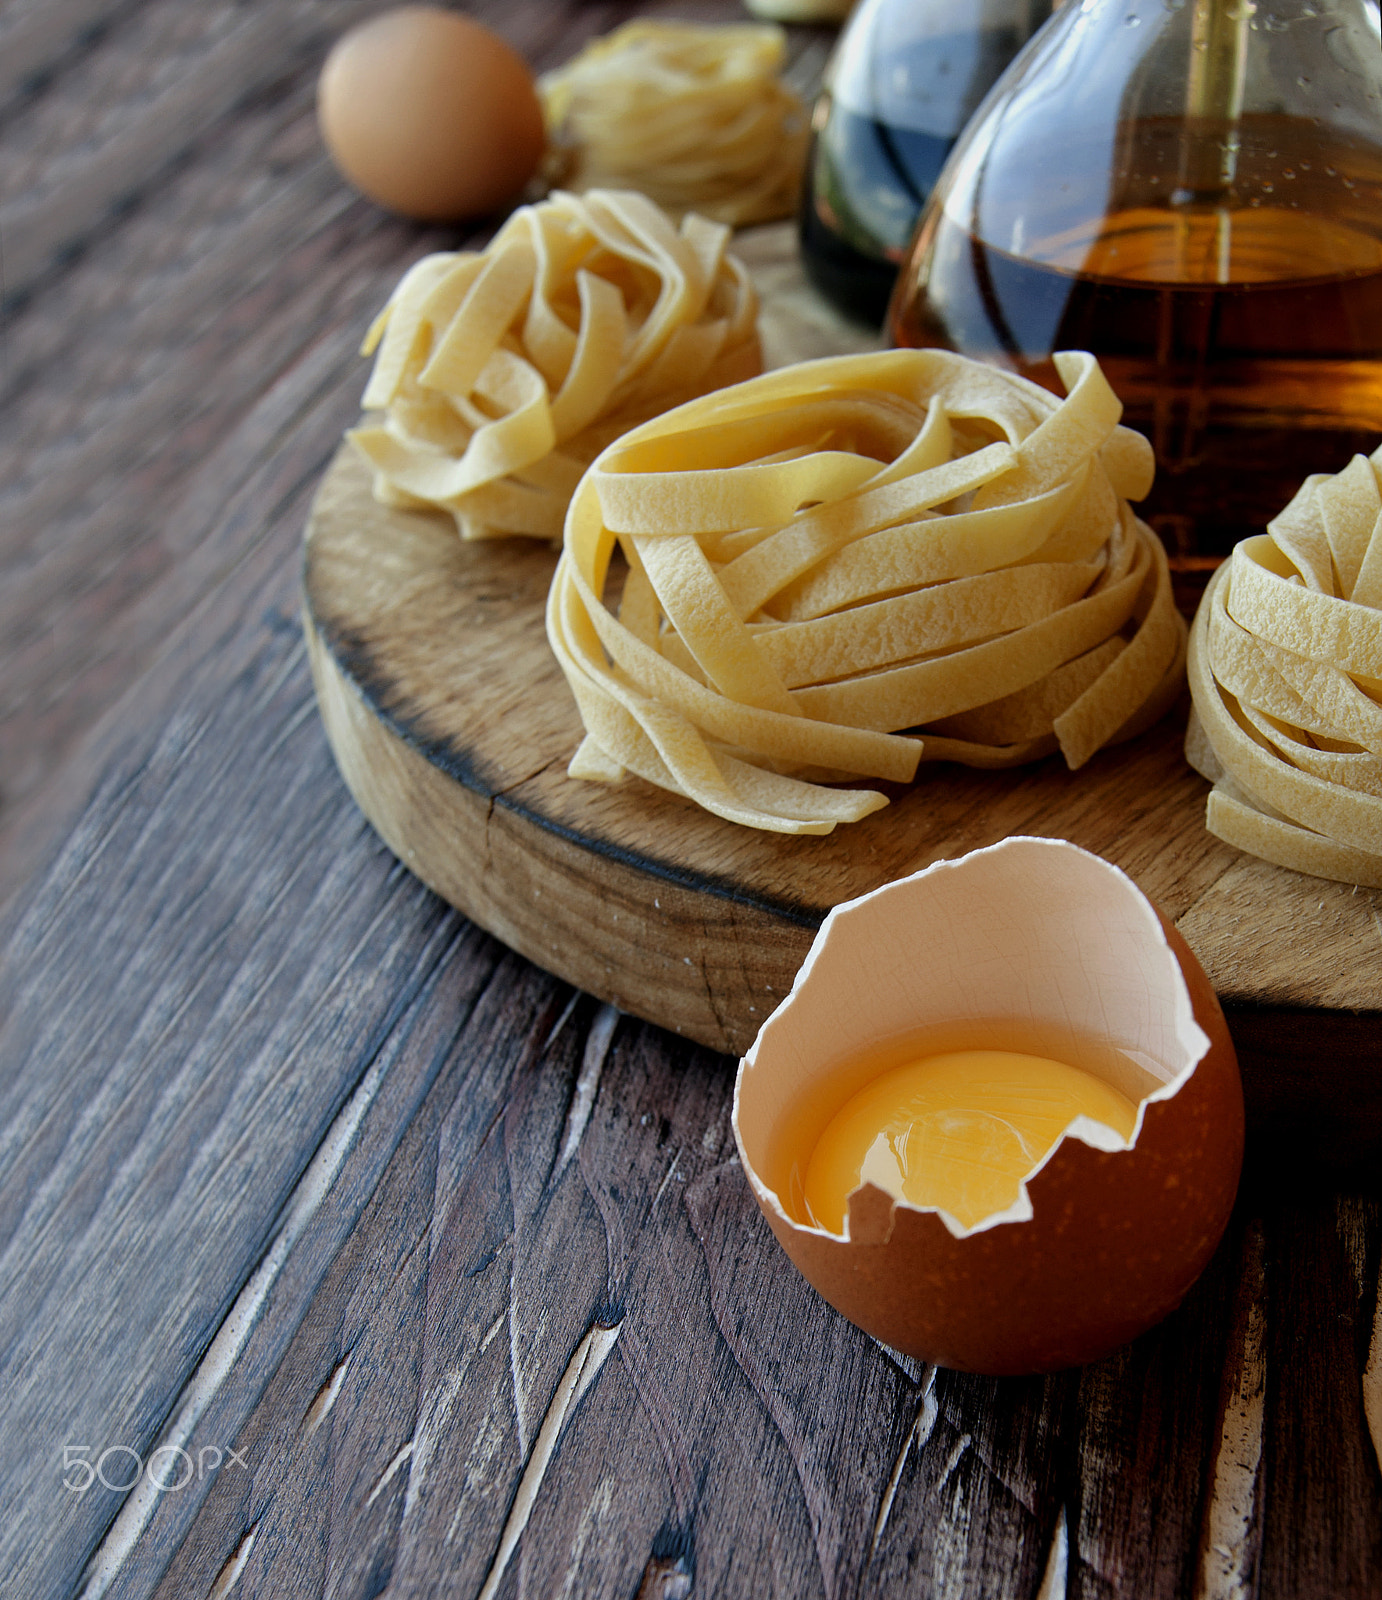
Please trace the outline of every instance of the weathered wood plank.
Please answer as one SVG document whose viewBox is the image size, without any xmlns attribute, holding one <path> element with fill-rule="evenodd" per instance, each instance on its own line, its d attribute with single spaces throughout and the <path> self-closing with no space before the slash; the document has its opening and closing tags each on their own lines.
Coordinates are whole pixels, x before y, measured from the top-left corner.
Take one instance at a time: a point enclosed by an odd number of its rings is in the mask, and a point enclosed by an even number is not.
<svg viewBox="0 0 1382 1600">
<path fill-rule="evenodd" d="M 22 801 L 160 649 L 171 630 L 260 536 L 261 510 L 246 515 L 245 494 L 305 409 L 335 400 L 323 440 L 338 432 L 354 411 L 358 369 L 351 330 L 387 292 L 406 231 L 344 197 L 323 169 L 277 190 L 210 161 L 197 179 L 173 185 L 148 218 L 120 229 L 108 252 L 84 259 L 11 329 L 13 396 L 37 390 L 37 401 L 8 407 L 0 440 L 6 487 L 0 597 L 0 765 L 4 802 Z M 281 124 L 265 116 L 257 133 L 231 152 L 243 165 L 268 156 Z M 73 358 L 61 359 L 54 340 L 73 339 Z"/>
<path fill-rule="evenodd" d="M 492 1564 L 515 1485 L 561 1372 L 593 1309 L 615 1322 L 620 1334 L 599 1383 L 570 1426 L 582 1429 L 598 1394 L 602 1403 L 594 1442 L 565 1441 L 507 1581 L 533 1594 L 558 1592 L 545 1573 L 578 1580 L 576 1592 L 632 1592 L 646 1566 L 690 1567 L 694 1545 L 691 1516 L 706 1497 L 704 1455 L 728 1434 L 734 1461 L 717 1469 L 736 1538 L 715 1539 L 704 1560 L 729 1563 L 746 1585 L 793 1523 L 778 1510 L 769 1525 L 753 1527 L 752 1508 L 738 1505 L 747 1475 L 766 1465 L 761 1416 L 741 1419 L 718 1404 L 729 1369 L 704 1302 L 688 1291 L 684 1271 L 699 1256 L 668 1167 L 713 1163 L 721 1150 L 687 1114 L 711 1105 L 724 1138 L 722 1064 L 701 1056 L 702 1070 L 672 1077 L 658 1037 L 644 1030 L 606 1066 L 599 1018 L 577 1054 L 569 1025 L 537 1060 L 524 1060 L 518 1040 L 542 1041 L 546 1024 L 524 1026 L 521 995 L 555 992 L 535 975 L 516 987 L 487 1037 L 483 1001 L 459 1049 L 467 1067 L 447 1074 L 456 1106 L 444 1116 L 443 1082 L 418 1119 L 432 1143 L 432 1158 L 418 1163 L 416 1129 L 395 1163 L 416 1185 L 405 1201 L 390 1174 L 375 1205 L 303 1327 L 299 1345 L 316 1357 L 304 1379 L 297 1360 L 286 1361 L 242 1441 L 249 1457 L 261 1428 L 276 1426 L 285 1444 L 253 1455 L 265 1463 L 252 1505 L 233 1475 L 217 1482 L 196 1528 L 165 1577 L 162 1593 L 196 1592 L 256 1532 L 246 1572 L 283 1593 L 324 1583 L 327 1593 L 347 1593 L 345 1571 L 389 1577 L 396 1593 L 433 1592 L 443 1575 L 473 1593 Z M 289 1543 L 277 1523 L 301 1527 L 311 1483 L 343 1478 L 335 1462 L 307 1478 L 312 1453 L 304 1430 L 286 1440 L 338 1364 L 359 1310 L 376 1296 L 362 1278 L 381 1242 L 415 1211 L 419 1188 L 434 1216 L 428 1248 L 403 1224 L 410 1259 L 426 1253 L 403 1328 L 385 1307 L 386 1343 L 370 1355 L 376 1331 L 367 1329 L 332 1407 L 333 1452 L 346 1456 L 354 1497 L 335 1492 L 330 1539 Z M 637 1193 L 622 1156 L 601 1204 L 592 1203 L 588 1174 L 610 1132 L 623 1144 L 629 1118 L 644 1136 Z M 392 1343 L 419 1354 L 400 1363 L 417 1386 L 381 1414 L 371 1379 Z M 496 1059 L 515 1069 L 500 1122 L 493 1094 L 476 1093 L 474 1073 Z M 638 1248 L 638 1220 L 681 1242 L 681 1261 Z M 578 1538 L 592 1472 L 602 1509 L 598 1537 Z M 348 1528 L 370 1528 L 365 1563 Z M 796 1488 L 785 1457 L 778 1492 Z M 324 1327 L 333 1334 L 330 1352 L 314 1348 Z M 377 1542 L 387 1528 L 398 1542 L 396 1552 Z M 324 1576 L 318 1564 L 323 1547 L 334 1552 Z M 291 1405 L 281 1397 L 289 1379 L 298 1386 Z M 278 1560 L 255 1566 L 266 1546 Z M 690 1433 L 687 1409 L 701 1413 Z M 804 1592 L 787 1582 L 773 1592 Z"/>
<path fill-rule="evenodd" d="M 1214 1452 L 1202 1515 L 1195 1588 L 1197 1600 L 1226 1600 L 1255 1588 L 1261 1537 L 1263 1498 L 1261 1464 L 1264 1441 L 1264 1394 L 1267 1377 L 1265 1343 L 1266 1309 L 1263 1229 L 1256 1219 L 1244 1229 L 1238 1287 L 1226 1349 L 1215 1434 Z"/>
<path fill-rule="evenodd" d="M 367 844 L 335 793 L 303 699 L 299 649 L 290 629 L 272 636 L 216 709 L 187 706 L 147 757 L 111 780 L 6 951 L 12 999 L 0 1041 L 4 1149 L 0 1156 L 0 1372 L 3 1384 L 0 1475 L 12 1511 L 0 1536 L 1 1557 L 25 1593 L 69 1584 L 121 1498 L 99 1487 L 80 1497 L 62 1493 L 56 1471 L 65 1445 L 148 1447 L 183 1382 L 265 1247 L 272 1222 L 341 1103 L 428 979 L 451 935 L 452 920 Z M 408 935 L 397 927 L 393 907 L 425 906 Z M 35 1489 L 34 1448 L 53 1466 Z"/>
<path fill-rule="evenodd" d="M 256 1536 L 251 1579 L 266 1570 L 284 1590 L 352 1593 L 390 1571 L 411 1470 L 411 1453 L 397 1460 L 419 1423 L 418 1407 L 440 1135 L 444 1124 L 474 1160 L 512 1091 L 514 1074 L 533 1069 L 566 998 L 558 985 L 510 957 L 501 962 L 468 1018 L 453 998 L 454 962 L 442 971 L 391 1073 L 411 1081 L 428 1062 L 434 1081 L 383 1175 L 352 1158 L 335 1199 L 350 1215 L 320 1222 L 302 1254 L 318 1258 L 315 1277 L 295 1261 L 241 1361 L 203 1418 L 204 1437 L 234 1439 L 251 1468 L 206 1481 L 197 1496 L 166 1497 L 109 1593 L 113 1596 L 204 1592 L 251 1531 Z M 575 1047 L 564 1030 L 546 1055 L 558 1073 Z M 191 1537 L 185 1537 L 203 1498 L 208 1498 Z M 505 1264 L 493 1281 L 503 1285 Z"/>
<path fill-rule="evenodd" d="M 99 37 L 100 31 L 116 20 L 116 15 L 133 9 L 141 0 L 136 0 L 66 0 L 10 0 L 0 17 L 0 110 L 8 110 L 6 103 L 60 66 L 66 66 L 79 51 Z"/>
<path fill-rule="evenodd" d="M 311 49 L 281 46 L 315 16 L 334 29 L 352 1 L 236 8 L 246 19 L 282 19 L 276 66 L 249 100 L 183 123 L 162 105 L 164 147 L 139 144 L 135 121 L 160 95 L 156 19 L 210 83 L 229 83 L 226 8 L 102 5 L 95 36 L 86 0 L 15 0 L 0 21 L 5 166 L 129 199 L 9 315 L 0 450 L 0 525 L 0 786 L 14 799 L 10 883 L 22 881 L 69 822 L 74 831 L 9 928 L 0 985 L 0 1486 L 8 1500 L 0 1557 L 16 1594 L 74 1594 L 96 1549 L 118 1562 L 109 1595 L 284 1594 L 475 1593 L 491 1572 L 499 1594 L 1035 1595 L 1069 1512 L 1069 1595 L 1191 1593 L 1248 1309 L 1259 1306 L 1266 1378 L 1254 1534 L 1264 1600 L 1376 1594 L 1382 1491 L 1358 1392 L 1376 1301 L 1382 1226 L 1375 1200 L 1248 1199 L 1208 1278 L 1173 1321 L 1097 1370 L 1003 1384 L 901 1366 L 834 1316 L 791 1273 L 757 1217 L 731 1155 L 727 1063 L 596 1007 L 463 925 L 386 860 L 335 781 L 315 727 L 294 617 L 296 545 L 309 493 L 359 395 L 358 328 L 412 254 L 465 236 L 392 223 L 347 196 L 320 160 L 310 120 Z M 183 1425 L 189 1448 L 238 1448 L 195 1488 L 152 1498 L 64 1491 L 61 1444 L 153 1446 Z M 632 4 L 483 4 L 540 65 L 628 14 Z M 1303 1108 L 1329 1090 L 1305 1039 L 1288 1038 L 1275 1064 Z M 1263 1240 L 1263 1290 L 1248 1291 L 1251 1229 Z M 126 171 L 100 153 L 100 130 L 121 135 Z M 81 245 L 80 207 L 49 245 Z M 561 1410 L 554 1451 L 542 1456 L 542 1421 Z"/>
<path fill-rule="evenodd" d="M 314 1180 L 309 1168 L 296 1197 L 317 1202 L 292 1243 L 229 1370 L 200 1368 L 175 1407 L 180 1416 L 192 1405 L 195 1415 L 181 1432 L 198 1472 L 179 1491 L 126 1504 L 92 1563 L 87 1593 L 147 1593 L 190 1523 L 216 1472 L 260 1474 L 270 1470 L 263 1453 L 240 1451 L 243 1463 L 211 1440 L 233 1440 L 278 1363 L 325 1276 L 341 1271 L 340 1258 L 355 1259 L 355 1325 L 322 1324 L 319 1306 L 311 1322 L 333 1364 L 296 1416 L 306 1440 L 314 1437 L 328 1417 L 346 1381 L 368 1384 L 375 1404 L 392 1391 L 389 1360 L 372 1365 L 362 1357 L 359 1318 L 369 1316 L 368 1338 L 380 1340 L 388 1357 L 395 1357 L 394 1325 L 378 1313 L 399 1277 L 406 1281 L 417 1239 L 408 1229 L 405 1197 L 379 1179 L 401 1141 L 406 1145 L 397 1168 L 407 1173 L 416 1161 L 435 1095 L 434 1084 L 457 1072 L 458 1042 L 472 1007 L 492 1005 L 495 992 L 509 996 L 496 947 L 457 919 L 451 944 L 413 1011 L 393 1033 L 332 1130 L 327 1146 L 347 1137 L 351 1140 L 332 1182 L 314 1196 L 300 1192 Z M 365 1206 L 383 1207 L 389 1233 L 367 1265 L 367 1282 L 358 1281 L 360 1266 L 352 1234 Z M 276 1419 L 286 1415 L 280 1391 L 268 1404 Z M 244 1315 L 238 1302 L 226 1325 L 233 1326 Z M 365 1100 L 356 1119 L 355 1099 Z"/>
<path fill-rule="evenodd" d="M 145 666 L 166 649 L 169 637 L 262 538 L 266 519 L 279 509 L 291 462 L 305 479 L 316 470 L 317 454 L 355 407 L 347 389 L 351 365 L 335 342 L 309 330 L 289 342 L 289 360 L 259 392 L 259 402 L 245 415 L 226 418 L 227 435 L 207 441 L 193 422 L 181 440 L 165 440 L 170 452 L 200 448 L 201 471 L 163 487 L 173 504 L 153 516 L 161 496 L 122 498 L 57 524 L 52 542 L 6 590 L 7 640 L 0 748 L 5 766 L 5 797 L 14 808 L 28 798 Z M 91 564 L 91 544 L 106 535 L 122 558 L 108 570 Z M 316 424 L 316 437 L 304 451 L 301 440 Z"/>
<path fill-rule="evenodd" d="M 1215 1440 L 1214 1427 L 1224 1361 L 1225 1330 L 1238 1266 L 1235 1221 L 1203 1277 L 1177 1312 L 1155 1333 L 1079 1374 L 1078 1503 L 1071 1506 L 1071 1554 L 1077 1595 L 1111 1600 L 1132 1592 L 1152 1600 L 1173 1600 L 1191 1593 L 1198 1551 L 1201 1510 Z"/>
<path fill-rule="evenodd" d="M 1015 1450 L 994 1473 L 971 1448 L 982 1426 L 966 1397 L 990 1398 L 997 1386 L 944 1374 L 915 1381 L 865 1336 L 827 1308 L 779 1255 L 736 1164 L 720 1168 L 691 1197 L 711 1277 L 711 1297 L 720 1331 L 789 1449 L 809 1512 L 820 1578 L 828 1595 L 903 1592 L 920 1583 L 923 1590 L 960 1596 L 1034 1593 L 1051 1521 L 1046 1504 L 1024 1505 L 1003 1480 L 1025 1479 L 1030 1467 Z M 1040 1381 L 1014 1386 L 1014 1409 L 1040 1408 L 1043 1386 Z M 888 1492 L 899 1466 L 903 1469 L 889 1504 Z"/>
<path fill-rule="evenodd" d="M 1267 1339 L 1266 1435 L 1269 1442 L 1263 1466 L 1265 1507 L 1260 1564 L 1262 1594 L 1287 1596 L 1306 1574 L 1315 1591 L 1349 1600 L 1373 1600 L 1382 1590 L 1382 1478 L 1363 1414 L 1360 1379 L 1367 1359 L 1382 1252 L 1382 1207 L 1375 1200 L 1299 1195 L 1268 1213 L 1267 1271 L 1271 1309 Z"/>
<path fill-rule="evenodd" d="M 150 0 L 109 28 L 100 46 L 71 62 L 13 116 L 0 165 L 0 226 L 7 240 L 4 293 L 15 296 L 34 286 L 63 254 L 89 241 L 117 206 L 141 194 L 178 159 L 194 149 L 225 117 L 259 91 L 290 78 L 307 90 L 334 36 L 375 9 L 368 0 L 261 0 L 187 7 L 178 0 Z M 108 19 L 72 2 L 47 19 L 31 15 L 14 22 L 12 82 L 17 83 L 61 57 L 89 23 Z M 539 65 L 556 21 L 564 48 L 569 35 L 566 12 L 528 0 L 503 6 L 493 0 L 473 0 L 463 8 L 503 32 Z"/>
<path fill-rule="evenodd" d="M 590 1325 L 618 1329 L 594 1386 L 569 1415 L 497 1594 L 628 1594 L 646 1580 L 678 1593 L 1035 1595 L 1064 1509 L 1071 1515 L 1070 1595 L 1190 1594 L 1217 1439 L 1216 1405 L 1239 1233 L 1177 1317 L 1101 1367 L 1041 1380 L 1004 1381 L 904 1370 L 819 1302 L 781 1258 L 726 1150 L 726 1079 L 716 1062 L 627 1023 L 609 1054 L 559 1044 L 537 1053 L 546 1020 L 527 998 L 488 1039 L 477 1010 L 475 1056 L 511 1062 L 501 1088 L 474 1096 L 461 1075 L 447 1083 L 469 1133 L 457 1141 L 453 1113 L 423 1112 L 434 1156 L 398 1155 L 415 1188 L 403 1199 L 393 1172 L 314 1307 L 236 1447 L 266 1464 L 251 1499 L 230 1476 L 216 1484 L 158 1591 L 169 1598 L 204 1587 L 254 1539 L 243 1570 L 259 1593 L 421 1593 L 482 1591 L 552 1392 Z M 1330 1594 L 1302 1561 L 1263 1596 Z M 331 1405 L 332 1446 L 323 1448 L 308 1422 L 353 1350 Z M 392 1262 L 406 1249 L 411 1267 L 386 1271 L 387 1306 L 365 1279 L 376 1251 Z M 382 1397 L 373 1393 L 382 1350 L 401 1352 Z M 1353 1216 L 1355 1247 L 1376 1251 L 1369 1212 Z M 425 1277 L 413 1238 L 432 1216 Z M 404 1242 L 383 1243 L 399 1211 L 409 1218 Z M 1356 1389 L 1356 1370 L 1335 1375 L 1339 1396 Z M 575 1160 L 561 1161 L 573 1127 L 580 1135 Z M 343 1314 L 372 1324 L 347 1338 Z"/>
</svg>

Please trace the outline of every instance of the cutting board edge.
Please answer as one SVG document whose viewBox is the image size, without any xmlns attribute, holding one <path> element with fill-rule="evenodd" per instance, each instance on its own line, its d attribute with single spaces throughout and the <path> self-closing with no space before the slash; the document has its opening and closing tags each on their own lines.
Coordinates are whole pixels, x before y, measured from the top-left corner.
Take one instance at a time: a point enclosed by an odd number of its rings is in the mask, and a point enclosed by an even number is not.
<svg viewBox="0 0 1382 1600">
<path fill-rule="evenodd" d="M 685 1017 L 667 1005 L 667 990 L 649 997 L 640 983 L 619 982 L 601 954 L 592 960 L 590 943 L 578 942 L 567 952 L 553 945 L 542 920 L 503 903 L 484 882 L 483 870 L 468 885 L 436 848 L 454 848 L 470 831 L 459 826 L 451 839 L 443 837 L 447 795 L 467 808 L 466 822 L 502 829 L 506 855 L 514 846 L 543 856 L 578 851 L 580 863 L 592 857 L 603 863 L 597 898 L 635 907 L 642 876 L 654 871 L 672 894 L 692 896 L 706 923 L 731 922 L 739 944 L 761 923 L 773 927 L 792 956 L 790 968 L 779 965 L 775 991 L 784 995 L 820 920 L 706 883 L 687 884 L 685 877 L 631 851 L 608 848 L 497 793 L 458 781 L 452 766 L 439 763 L 426 741 L 374 703 L 336 656 L 305 595 L 303 621 L 323 722 L 342 777 L 372 826 L 397 857 L 441 896 L 494 935 L 557 976 L 646 1019 L 722 1052 L 738 1054 L 748 1047 L 747 1023 L 735 1027 L 720 1006 L 693 1006 Z M 1372 1066 L 1382 1095 L 1382 1049 L 1368 1049 L 1369 1039 L 1382 1039 L 1382 1011 L 1355 1011 L 1267 1003 L 1256 997 L 1221 991 L 1220 998 L 1249 1072 L 1257 1060 L 1270 1060 L 1302 1085 L 1312 1080 L 1311 1067 L 1298 1046 L 1308 1040 L 1313 1057 L 1327 1051 L 1335 1069 Z M 443 785 L 438 811 L 420 844 L 381 803 L 380 775 L 396 769 L 429 786 Z M 703 997 L 703 983 L 678 986 Z M 613 942 L 621 952 L 630 940 L 623 933 Z M 599 917 L 583 926 L 600 931 Z"/>
<path fill-rule="evenodd" d="M 646 889 L 650 864 L 632 852 L 597 850 L 591 840 L 499 796 L 457 782 L 374 706 L 335 656 L 305 599 L 303 621 L 318 703 L 330 747 L 345 785 L 382 841 L 410 871 L 463 914 L 547 971 L 628 1012 L 724 1053 L 743 1054 L 761 1023 L 788 991 L 820 921 L 699 880 L 692 884 L 667 871 L 649 914 Z M 664 944 L 667 925 L 680 925 L 686 938 L 669 951 Z M 546 884 L 558 875 L 568 898 L 555 906 Z"/>
</svg>

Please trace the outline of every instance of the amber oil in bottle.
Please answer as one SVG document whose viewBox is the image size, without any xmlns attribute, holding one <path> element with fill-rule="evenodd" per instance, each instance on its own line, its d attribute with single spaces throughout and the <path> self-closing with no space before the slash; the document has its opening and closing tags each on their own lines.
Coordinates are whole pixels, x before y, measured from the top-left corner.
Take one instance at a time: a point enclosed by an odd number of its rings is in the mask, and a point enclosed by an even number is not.
<svg viewBox="0 0 1382 1600">
<path fill-rule="evenodd" d="M 1164 192 L 1177 128 L 1151 121 L 1124 130 L 1128 168 L 1149 174 L 1141 197 L 1126 183 L 1121 208 L 1086 223 L 1073 196 L 1059 225 L 1016 249 L 999 247 L 955 223 L 943 207 L 931 211 L 912 257 L 925 261 L 924 282 L 912 281 L 894 299 L 891 332 L 897 344 L 954 348 L 985 357 L 1061 391 L 1049 356 L 1062 349 L 1092 349 L 1124 405 L 1124 421 L 1147 434 L 1157 454 L 1157 484 L 1139 511 L 1161 533 L 1181 574 L 1211 568 L 1239 540 L 1261 531 L 1310 473 L 1333 473 L 1377 445 L 1382 429 L 1382 165 L 1354 150 L 1292 150 L 1299 135 L 1290 120 L 1248 116 L 1236 131 L 1238 174 L 1233 197 L 1206 204 Z"/>
</svg>

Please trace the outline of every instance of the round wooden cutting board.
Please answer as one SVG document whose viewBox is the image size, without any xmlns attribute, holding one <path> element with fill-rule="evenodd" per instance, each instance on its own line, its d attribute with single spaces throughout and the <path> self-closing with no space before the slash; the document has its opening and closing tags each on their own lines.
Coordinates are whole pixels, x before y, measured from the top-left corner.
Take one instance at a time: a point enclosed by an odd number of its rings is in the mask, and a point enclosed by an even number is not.
<svg viewBox="0 0 1382 1600">
<path fill-rule="evenodd" d="M 1355 1139 L 1381 1123 L 1382 895 L 1273 868 L 1214 840 L 1202 825 L 1207 785 L 1183 761 L 1184 702 L 1150 732 L 1070 773 L 1058 757 L 1012 773 L 929 766 L 883 810 L 825 837 L 793 838 L 739 828 L 631 777 L 613 788 L 568 779 L 565 768 L 583 733 L 574 703 L 546 642 L 543 609 L 556 553 L 543 541 L 460 542 L 448 517 L 392 511 L 373 502 L 367 468 L 343 445 L 322 483 L 308 527 L 304 578 L 306 631 L 323 721 L 346 783 L 381 836 L 411 870 L 474 920 L 546 969 L 627 1010 L 721 1050 L 740 1054 L 789 987 L 821 919 L 831 906 L 932 863 L 1022 832 L 1067 838 L 1119 864 L 1178 924 L 1219 988 L 1243 1055 L 1257 1059 L 1257 1100 L 1273 1115 L 1318 1115 L 1320 1075 L 1360 1084 L 1368 1116 L 1322 1129 L 1322 1137 Z M 764 340 L 770 364 L 860 347 L 864 339 L 816 303 L 797 275 L 790 229 L 771 228 L 740 238 L 765 299 Z"/>
</svg>

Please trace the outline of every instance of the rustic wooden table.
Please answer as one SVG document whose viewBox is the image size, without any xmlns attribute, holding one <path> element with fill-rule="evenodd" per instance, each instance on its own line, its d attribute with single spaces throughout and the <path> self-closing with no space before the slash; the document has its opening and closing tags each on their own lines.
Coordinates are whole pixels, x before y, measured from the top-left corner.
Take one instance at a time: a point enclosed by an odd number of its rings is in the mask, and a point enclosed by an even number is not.
<svg viewBox="0 0 1382 1600">
<path fill-rule="evenodd" d="M 0 1044 L 0 1587 L 6 1596 L 499 1595 L 1320 1596 L 1382 1595 L 1382 1482 L 1364 1408 L 1379 1422 L 1377 1310 L 1382 1210 L 1374 1196 L 1263 1166 L 1203 1282 L 1164 1326 L 1098 1366 L 1042 1380 L 977 1380 L 899 1360 L 833 1314 L 794 1276 L 755 1211 L 728 1132 L 732 1063 L 576 994 L 463 921 L 400 868 L 368 830 L 337 777 L 318 723 L 297 615 L 299 543 L 311 494 L 359 400 L 359 335 L 406 263 L 471 237 L 391 220 L 345 190 L 320 153 L 312 115 L 313 77 L 329 39 L 375 5 L 358 0 L 10 0 L 0 10 L 0 243 L 6 296 L 0 429 L 0 899 L 5 900 Z M 727 19 L 733 0 L 641 6 L 621 0 L 470 0 L 541 68 L 635 10 Z M 818 64 L 824 36 L 798 32 L 793 48 Z"/>
</svg>

